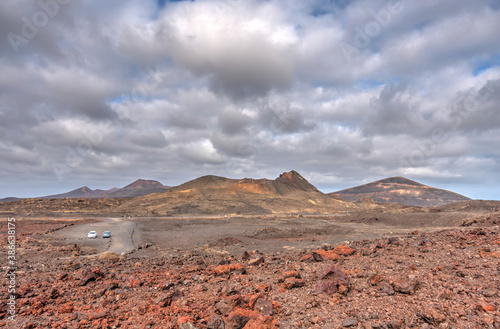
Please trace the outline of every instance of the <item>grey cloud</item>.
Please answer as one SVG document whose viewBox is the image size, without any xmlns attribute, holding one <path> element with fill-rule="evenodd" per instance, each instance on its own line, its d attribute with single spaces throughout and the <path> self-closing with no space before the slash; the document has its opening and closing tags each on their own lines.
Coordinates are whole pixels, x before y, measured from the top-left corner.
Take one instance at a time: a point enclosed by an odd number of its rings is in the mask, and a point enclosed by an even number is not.
<svg viewBox="0 0 500 329">
<path fill-rule="evenodd" d="M 170 6 L 170 12 L 166 10 L 155 27 L 141 29 L 135 28 L 127 29 L 120 46 L 123 50 L 141 59 L 153 58 L 162 54 L 172 56 L 176 63 L 197 75 L 208 79 L 210 88 L 215 92 L 229 97 L 234 100 L 266 95 L 270 90 L 288 88 L 293 80 L 295 59 L 292 40 L 278 41 L 271 39 L 276 32 L 274 28 L 283 30 L 288 29 L 293 30 L 293 26 L 278 23 L 274 26 L 256 25 L 254 29 L 251 24 L 259 18 L 259 12 L 254 8 L 245 12 L 241 10 L 250 8 L 245 4 L 221 12 L 217 2 L 183 2 Z M 291 38 L 294 32 L 287 32 L 287 38 Z"/>
<path fill-rule="evenodd" d="M 242 133 L 245 128 L 252 122 L 252 119 L 246 115 L 236 110 L 230 109 L 232 110 L 225 110 L 220 113 L 218 117 L 218 122 L 221 129 L 223 133 L 230 135 L 239 134 L 237 133 Z"/>
<path fill-rule="evenodd" d="M 168 119 L 167 121 L 169 125 L 174 126 L 179 128 L 190 129 L 206 129 L 206 123 L 203 117 L 200 116 L 193 113 L 187 113 L 181 110 L 178 110 L 173 113 L 169 113 Z"/>
<path fill-rule="evenodd" d="M 497 129 L 500 124 L 500 113 L 498 109 L 500 105 L 500 80 L 494 80 L 486 81 L 484 85 L 476 91 L 474 89 L 459 93 L 452 103 L 453 105 L 450 114 L 450 120 L 454 129 L 467 130 L 487 131 L 493 129 Z"/>
<path fill-rule="evenodd" d="M 307 112 L 294 106 L 287 101 L 283 100 L 271 103 L 269 103 L 266 99 L 259 113 L 262 124 L 275 133 L 292 133 L 311 130 L 315 127 L 314 123 L 307 119 Z"/>
<path fill-rule="evenodd" d="M 415 134 L 423 127 L 424 123 L 423 118 L 419 116 L 418 109 L 418 103 L 412 100 L 407 90 L 407 86 L 403 85 L 388 85 L 381 91 L 379 98 L 372 98 L 369 111 L 363 122 L 363 130 L 366 134 L 371 135 Z"/>
<path fill-rule="evenodd" d="M 233 135 L 229 136 L 221 133 L 214 133 L 211 138 L 211 141 L 216 149 L 229 156 L 236 157 L 243 157 L 247 158 L 253 156 L 257 153 L 257 148 L 252 144 L 252 140 L 249 136 L 239 135 Z"/>
<path fill-rule="evenodd" d="M 144 132 L 140 131 L 131 134 L 130 139 L 131 142 L 137 145 L 150 148 L 162 148 L 168 145 L 168 143 L 165 138 L 163 134 L 159 131 L 148 131 Z"/>
</svg>

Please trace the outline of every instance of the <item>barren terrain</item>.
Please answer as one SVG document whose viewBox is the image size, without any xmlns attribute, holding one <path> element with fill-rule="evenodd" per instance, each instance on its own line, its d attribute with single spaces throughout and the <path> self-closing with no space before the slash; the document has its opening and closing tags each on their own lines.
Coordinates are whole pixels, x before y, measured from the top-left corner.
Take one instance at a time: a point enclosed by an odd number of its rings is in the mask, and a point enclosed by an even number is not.
<svg viewBox="0 0 500 329">
<path fill-rule="evenodd" d="M 16 299 L 17 322 L 7 321 L 5 303 L 0 314 L 0 326 L 25 328 L 269 328 L 499 328 L 500 240 L 500 202 L 471 202 L 438 208 L 405 208 L 338 215 L 250 216 L 196 216 L 169 218 L 124 218 L 50 219 L 18 218 L 17 245 L 18 261 Z M 87 239 L 86 234 L 92 228 L 101 235 L 104 230 L 112 230 L 112 239 Z M 6 238 L 3 237 L 1 258 L 6 259 Z M 2 282 L 4 292 L 7 283 Z"/>
</svg>

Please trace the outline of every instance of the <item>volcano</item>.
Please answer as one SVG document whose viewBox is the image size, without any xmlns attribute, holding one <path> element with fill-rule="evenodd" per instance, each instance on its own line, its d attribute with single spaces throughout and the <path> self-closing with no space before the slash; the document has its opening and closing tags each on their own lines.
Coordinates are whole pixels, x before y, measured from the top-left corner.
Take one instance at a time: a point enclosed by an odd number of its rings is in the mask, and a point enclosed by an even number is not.
<svg viewBox="0 0 500 329">
<path fill-rule="evenodd" d="M 431 207 L 444 205 L 457 202 L 470 200 L 468 197 L 449 191 L 428 186 L 403 177 L 391 177 L 355 187 L 354 187 L 331 193 L 329 195 L 340 197 L 346 200 L 355 201 L 362 199 L 371 199 L 376 202 L 396 204 L 402 204 L 410 206 Z"/>
</svg>

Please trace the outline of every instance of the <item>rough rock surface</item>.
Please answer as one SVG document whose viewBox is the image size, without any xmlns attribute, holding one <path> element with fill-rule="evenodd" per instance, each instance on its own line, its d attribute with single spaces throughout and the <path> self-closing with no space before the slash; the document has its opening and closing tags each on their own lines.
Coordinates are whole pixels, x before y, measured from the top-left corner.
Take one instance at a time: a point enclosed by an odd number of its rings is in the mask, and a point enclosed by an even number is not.
<svg viewBox="0 0 500 329">
<path fill-rule="evenodd" d="M 140 258 L 130 255 L 108 259 L 78 256 L 78 246 L 52 246 L 42 240 L 20 235 L 18 241 L 19 262 L 17 271 L 16 304 L 17 319 L 15 325 L 7 319 L 5 302 L 0 307 L 0 327 L 13 328 L 229 328 L 500 328 L 500 302 L 499 298 L 500 276 L 500 228 L 496 226 L 466 227 L 432 233 L 415 233 L 399 236 L 398 241 L 389 238 L 352 242 L 348 245 L 326 247 L 321 250 L 334 252 L 338 257 L 300 261 L 318 250 L 286 250 L 282 252 L 261 254 L 250 251 L 244 255 L 210 254 L 197 251 Z M 2 235 L 2 257 L 6 258 L 6 235 Z M 1 280 L 2 292 L 7 292 L 7 280 Z"/>
</svg>

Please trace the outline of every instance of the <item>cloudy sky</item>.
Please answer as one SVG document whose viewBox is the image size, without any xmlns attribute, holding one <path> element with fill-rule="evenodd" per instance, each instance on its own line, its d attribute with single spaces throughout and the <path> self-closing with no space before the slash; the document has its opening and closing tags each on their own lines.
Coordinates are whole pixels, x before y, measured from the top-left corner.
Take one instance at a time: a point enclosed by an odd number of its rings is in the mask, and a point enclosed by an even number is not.
<svg viewBox="0 0 500 329">
<path fill-rule="evenodd" d="M 391 176 L 404 176 L 432 186 L 450 189 L 473 198 L 500 199 L 500 0 L 354 0 L 237 0 L 156 1 L 150 0 L 39 0 L 1 0 L 0 11 L 0 196 L 37 196 L 63 192 L 86 185 L 92 188 L 122 187 L 139 178 L 158 180 L 166 185 L 175 185 L 206 174 L 237 178 L 276 178 L 281 172 L 295 169 L 325 193 Z"/>
</svg>

